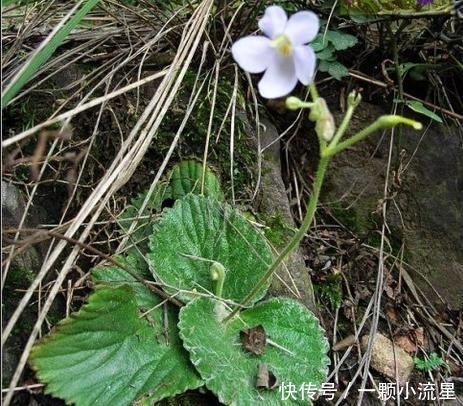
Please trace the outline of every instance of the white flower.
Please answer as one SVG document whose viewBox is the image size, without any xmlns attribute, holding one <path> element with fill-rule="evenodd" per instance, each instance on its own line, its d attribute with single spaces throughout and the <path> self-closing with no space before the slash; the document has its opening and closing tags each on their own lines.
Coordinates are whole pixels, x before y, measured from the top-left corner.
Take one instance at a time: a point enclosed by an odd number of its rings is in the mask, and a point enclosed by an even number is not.
<svg viewBox="0 0 463 406">
<path fill-rule="evenodd" d="M 259 27 L 266 36 L 247 36 L 234 43 L 231 50 L 234 59 L 242 69 L 250 73 L 256 73 L 265 72 L 258 85 L 259 93 L 266 98 L 276 98 L 284 96 L 291 92 L 299 81 L 307 86 L 312 79 L 315 71 L 316 59 L 313 49 L 307 44 L 314 39 L 319 30 L 319 19 L 312 11 L 301 11 L 294 14 L 288 19 L 284 10 L 278 6 L 271 6 L 266 9 L 263 17 L 259 21 Z"/>
</svg>

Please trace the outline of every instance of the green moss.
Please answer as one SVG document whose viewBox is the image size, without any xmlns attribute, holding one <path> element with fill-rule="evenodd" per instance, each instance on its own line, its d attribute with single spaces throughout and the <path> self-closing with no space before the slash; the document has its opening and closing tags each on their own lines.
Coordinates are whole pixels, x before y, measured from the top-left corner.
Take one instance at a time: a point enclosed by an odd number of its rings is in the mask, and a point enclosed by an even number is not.
<svg viewBox="0 0 463 406">
<path fill-rule="evenodd" d="M 327 276 L 324 282 L 314 285 L 314 291 L 317 296 L 323 301 L 327 303 L 334 311 L 341 306 L 343 297 L 342 292 L 342 278 L 340 274 L 336 274 L 332 273 Z"/>
<path fill-rule="evenodd" d="M 223 188 L 226 195 L 231 196 L 231 190 L 233 186 L 235 199 L 240 200 L 249 198 L 249 192 L 252 188 L 255 177 L 253 171 L 256 159 L 256 152 L 250 147 L 245 126 L 245 120 L 240 120 L 236 113 L 234 124 L 234 134 L 230 133 L 232 125 L 231 118 L 230 104 L 234 94 L 234 85 L 228 78 L 227 74 L 221 74 L 216 87 L 204 85 L 198 97 L 198 101 L 191 114 L 178 145 L 179 160 L 195 157 L 202 158 L 206 144 L 208 129 L 211 125 L 208 155 L 208 164 L 213 167 L 220 168 L 220 172 Z M 171 144 L 172 136 L 177 130 L 184 118 L 193 91 L 197 91 L 198 85 L 203 81 L 205 77 L 197 77 L 197 72 L 192 70 L 186 73 L 181 87 L 171 107 L 171 111 L 165 118 L 155 140 L 157 151 L 167 151 Z M 243 96 L 238 93 L 237 98 L 236 109 L 245 115 L 245 105 Z M 230 151 L 233 147 L 233 159 Z M 214 97 L 213 91 L 217 91 Z M 233 170 L 230 169 L 233 162 Z"/>
<path fill-rule="evenodd" d="M 31 284 L 35 277 L 35 273 L 34 270 L 40 269 L 40 256 L 34 247 L 29 247 L 20 254 L 16 256 L 8 272 L 6 283 L 9 286 L 13 289 L 22 289 L 27 288 Z"/>
<path fill-rule="evenodd" d="M 294 234 L 295 231 L 294 228 L 287 224 L 287 223 L 281 214 L 279 213 L 270 216 L 266 216 L 262 219 L 266 226 L 265 231 L 265 236 L 271 243 L 277 247 L 281 247 L 285 245 Z"/>
<path fill-rule="evenodd" d="M 373 230 L 377 229 L 378 225 L 375 215 L 371 213 L 371 207 L 368 201 L 360 199 L 356 201 L 357 206 L 346 207 L 340 202 L 333 203 L 330 207 L 333 214 L 337 220 L 351 231 L 357 234 L 365 234 Z M 358 207 L 361 203 L 364 207 Z"/>
<path fill-rule="evenodd" d="M 431 371 L 439 369 L 441 366 L 445 366 L 447 364 L 446 363 L 443 358 L 439 356 L 434 352 L 427 357 L 423 359 L 422 359 L 418 357 L 414 357 L 414 359 L 415 367 L 419 370 L 428 372 Z"/>
</svg>

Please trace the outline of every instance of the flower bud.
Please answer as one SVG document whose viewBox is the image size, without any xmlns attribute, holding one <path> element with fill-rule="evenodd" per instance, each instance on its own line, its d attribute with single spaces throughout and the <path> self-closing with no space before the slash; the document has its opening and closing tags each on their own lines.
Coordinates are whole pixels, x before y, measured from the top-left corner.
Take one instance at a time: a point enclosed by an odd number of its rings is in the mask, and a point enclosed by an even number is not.
<svg viewBox="0 0 463 406">
<path fill-rule="evenodd" d="M 303 107 L 302 105 L 302 101 L 298 98 L 294 96 L 287 97 L 285 103 L 287 108 L 290 110 L 297 110 Z"/>
<path fill-rule="evenodd" d="M 351 91 L 353 92 L 350 92 L 347 98 L 347 102 L 349 106 L 356 107 L 358 106 L 362 99 L 361 94 L 356 91 Z"/>
<path fill-rule="evenodd" d="M 408 125 L 412 127 L 416 130 L 421 130 L 423 127 L 421 123 L 401 116 L 395 115 L 384 115 L 380 117 L 377 120 L 380 124 L 382 128 L 391 128 L 399 124 L 403 124 Z"/>
<path fill-rule="evenodd" d="M 316 100 L 314 105 L 309 116 L 309 119 L 316 122 L 315 129 L 318 136 L 323 138 L 327 142 L 333 138 L 336 128 L 334 119 L 326 103 L 325 99 L 318 97 Z"/>
<path fill-rule="evenodd" d="M 334 119 L 330 113 L 323 119 L 318 120 L 316 123 L 315 130 L 317 134 L 317 135 L 322 137 L 328 142 L 332 139 L 336 130 Z"/>
</svg>

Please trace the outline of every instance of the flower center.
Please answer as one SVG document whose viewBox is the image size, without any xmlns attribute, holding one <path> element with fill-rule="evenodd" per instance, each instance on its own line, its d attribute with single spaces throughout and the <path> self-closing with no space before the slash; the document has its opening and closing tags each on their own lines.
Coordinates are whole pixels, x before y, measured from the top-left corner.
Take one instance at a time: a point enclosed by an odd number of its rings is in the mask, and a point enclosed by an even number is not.
<svg viewBox="0 0 463 406">
<path fill-rule="evenodd" d="M 282 34 L 280 34 L 273 39 L 271 43 L 272 47 L 274 47 L 278 53 L 282 56 L 289 57 L 292 53 L 292 45 L 290 40 L 286 35 Z"/>
</svg>

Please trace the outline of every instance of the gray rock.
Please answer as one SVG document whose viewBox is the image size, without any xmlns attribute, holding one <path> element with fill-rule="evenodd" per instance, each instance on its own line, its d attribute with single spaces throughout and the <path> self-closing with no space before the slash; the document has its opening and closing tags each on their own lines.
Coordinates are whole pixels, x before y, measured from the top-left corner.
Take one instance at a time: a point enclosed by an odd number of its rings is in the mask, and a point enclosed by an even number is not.
<svg viewBox="0 0 463 406">
<path fill-rule="evenodd" d="M 393 163 L 388 196 L 387 224 L 390 231 L 389 239 L 405 243 L 405 260 L 410 266 L 414 281 L 431 301 L 440 300 L 439 296 L 453 308 L 463 307 L 463 160 L 462 137 L 455 128 L 449 130 L 445 125 L 432 124 L 426 131 L 417 131 L 404 127 L 400 129 L 404 133 L 400 136 L 397 128 Z M 361 232 L 380 226 L 382 220 L 378 208 L 382 202 L 390 139 L 377 134 L 335 157 L 329 171 L 327 189 L 323 199 L 333 210 L 349 207 L 348 220 Z M 363 102 L 360 107 L 362 116 L 354 120 L 352 133 L 364 127 L 384 112 Z"/>
<path fill-rule="evenodd" d="M 259 211 L 270 218 L 278 218 L 289 233 L 282 233 L 282 238 L 277 243 L 277 250 L 283 249 L 292 236 L 295 225 L 291 211 L 285 186 L 281 176 L 280 151 L 280 143 L 275 141 L 278 137 L 277 129 L 268 119 L 260 118 L 263 125 L 261 136 L 261 144 L 263 148 L 273 144 L 263 152 L 261 190 Z M 313 288 L 301 251 L 297 250 L 287 256 L 285 263 L 277 272 L 278 278 L 274 278 L 270 291 L 273 296 L 286 296 L 298 299 L 314 312 L 315 304 Z"/>
<path fill-rule="evenodd" d="M 393 344 L 393 342 L 381 334 L 377 333 L 374 338 L 371 355 L 371 367 L 388 378 L 395 380 L 397 375 L 399 384 L 403 386 L 408 382 L 411 373 L 414 367 L 414 363 L 413 358 L 400 347 Z M 361 347 L 363 351 L 366 351 L 368 346 L 369 336 L 366 335 L 361 338 Z"/>
<path fill-rule="evenodd" d="M 40 268 L 41 262 L 41 256 L 39 251 L 34 246 L 30 246 L 25 249 L 14 256 L 7 270 L 5 283 L 2 298 L 2 322 L 6 323 L 17 305 L 22 295 L 18 290 L 23 290 L 28 288 L 34 277 Z M 28 337 L 36 316 L 36 309 L 29 305 L 24 311 L 18 324 L 19 328 L 15 329 L 6 342 L 2 350 L 2 383 L 7 384 L 11 378 L 23 349 L 24 340 Z M 2 180 L 1 191 L 2 215 L 2 221 L 3 233 L 8 227 L 17 228 L 24 213 L 25 207 L 25 202 L 20 192 L 14 185 Z M 2 262 L 7 258 L 9 250 L 9 244 L 2 238 Z M 6 267 L 2 270 L 6 273 Z M 10 236 L 15 236 L 12 232 Z"/>
</svg>

